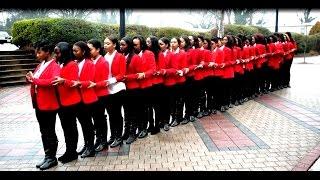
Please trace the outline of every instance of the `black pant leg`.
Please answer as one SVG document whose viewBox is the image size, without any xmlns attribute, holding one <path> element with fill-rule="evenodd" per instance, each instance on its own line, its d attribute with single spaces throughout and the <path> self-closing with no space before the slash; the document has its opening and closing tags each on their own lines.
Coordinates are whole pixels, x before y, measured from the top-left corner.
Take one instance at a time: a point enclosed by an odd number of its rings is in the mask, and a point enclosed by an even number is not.
<svg viewBox="0 0 320 180">
<path fill-rule="evenodd" d="M 62 128 L 63 129 L 66 146 L 66 153 L 76 153 L 77 146 L 78 142 L 78 131 L 76 121 L 76 116 L 75 112 L 76 112 L 79 104 L 74 104 L 76 105 L 73 105 L 65 107 L 61 107 L 58 112 Z"/>
<path fill-rule="evenodd" d="M 99 97 L 99 98 L 97 102 L 93 104 L 93 119 L 96 138 L 99 141 L 107 141 L 107 136 L 108 128 L 107 121 L 105 115 L 105 102 L 107 98 L 107 96 L 103 97 Z"/>
<path fill-rule="evenodd" d="M 89 147 L 93 147 L 94 143 L 94 126 L 92 120 L 92 116 L 93 104 L 88 104 L 80 103 L 77 112 L 77 119 L 78 119 L 82 129 L 84 140 L 85 146 Z"/>
<path fill-rule="evenodd" d="M 57 111 L 43 111 L 36 108 L 35 111 L 37 120 L 38 120 L 41 135 L 44 151 L 46 156 L 49 157 L 53 158 L 56 157 L 56 153 L 58 145 L 58 141 L 55 130 L 56 119 Z"/>
</svg>

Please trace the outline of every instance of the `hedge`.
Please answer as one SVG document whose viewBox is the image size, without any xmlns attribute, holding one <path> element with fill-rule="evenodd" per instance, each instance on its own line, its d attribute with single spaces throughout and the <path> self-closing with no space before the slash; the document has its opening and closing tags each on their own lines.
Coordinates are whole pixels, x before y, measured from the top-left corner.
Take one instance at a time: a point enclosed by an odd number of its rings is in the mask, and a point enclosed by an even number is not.
<svg viewBox="0 0 320 180">
<path fill-rule="evenodd" d="M 74 43 L 81 40 L 85 41 L 94 38 L 103 41 L 105 37 L 111 34 L 119 36 L 119 25 L 110 25 L 88 22 L 84 20 L 76 19 L 47 18 L 46 18 L 39 19 L 35 19 L 23 20 L 15 22 L 12 27 L 13 39 L 13 43 L 21 47 L 34 43 L 41 39 L 45 39 L 52 43 L 53 45 L 61 41 L 65 41 L 70 43 Z M 126 25 L 126 35 L 131 37 L 137 34 L 139 34 L 145 37 L 152 35 L 159 37 L 159 38 L 164 36 L 171 38 L 175 36 L 188 35 L 203 35 L 206 37 L 211 38 L 213 32 L 209 31 L 204 33 L 194 32 L 179 28 L 166 27 L 160 28 L 151 28 L 141 25 Z M 253 26 L 237 25 L 225 25 L 225 34 L 229 34 L 238 35 L 238 34 L 251 35 L 255 33 L 261 33 L 267 35 L 272 34 L 269 30 L 265 28 Z"/>
</svg>

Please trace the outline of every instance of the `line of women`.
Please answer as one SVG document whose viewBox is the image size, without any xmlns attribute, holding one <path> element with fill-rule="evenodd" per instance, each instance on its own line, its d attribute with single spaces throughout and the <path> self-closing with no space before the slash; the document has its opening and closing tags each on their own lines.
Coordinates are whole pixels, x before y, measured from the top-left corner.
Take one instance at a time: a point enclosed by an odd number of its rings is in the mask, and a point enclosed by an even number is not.
<svg viewBox="0 0 320 180">
<path fill-rule="evenodd" d="M 289 32 L 284 34 L 278 33 L 265 37 L 261 34 L 255 34 L 247 37 L 242 35 L 237 36 L 227 35 L 222 38 L 214 37 L 210 39 L 199 36 L 188 36 L 174 37 L 170 40 L 165 37 L 159 38 L 152 36 L 145 38 L 139 35 L 132 37 L 125 37 L 120 40 L 113 36 L 107 37 L 104 41 L 104 47 L 98 40 L 92 39 L 87 42 L 79 41 L 72 45 L 66 42 L 60 42 L 53 49 L 45 40 L 36 44 L 36 51 L 37 59 L 41 62 L 33 73 L 29 72 L 26 76 L 27 81 L 31 83 L 31 95 L 40 129 L 45 158 L 35 166 L 43 170 L 55 166 L 60 162 L 66 163 L 77 159 L 79 154 L 82 158 L 95 156 L 95 153 L 110 147 L 119 147 L 124 141 L 128 144 L 132 143 L 138 138 L 145 138 L 149 132 L 153 135 L 159 133 L 161 128 L 165 131 L 180 124 L 186 124 L 219 111 L 223 112 L 232 107 L 236 106 L 265 93 L 283 88 L 290 87 L 290 69 L 293 57 L 297 47 Z M 55 130 L 55 121 L 58 114 L 64 134 L 66 146 L 66 151 L 57 161 L 56 154 L 58 142 Z M 84 139 L 84 147 L 77 153 L 78 136 L 77 119 L 80 123 Z M 108 128 L 111 135 L 108 141 Z M 122 107 L 125 113 L 122 117 Z M 108 127 L 107 118 L 110 126 Z"/>
</svg>

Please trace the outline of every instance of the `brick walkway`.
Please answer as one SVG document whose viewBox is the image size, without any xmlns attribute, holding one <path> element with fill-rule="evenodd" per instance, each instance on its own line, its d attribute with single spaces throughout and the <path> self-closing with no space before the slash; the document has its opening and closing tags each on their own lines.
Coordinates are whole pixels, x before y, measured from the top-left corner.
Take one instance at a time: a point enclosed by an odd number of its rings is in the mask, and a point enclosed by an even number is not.
<svg viewBox="0 0 320 180">
<path fill-rule="evenodd" d="M 275 171 L 307 171 L 320 155 L 320 84 L 310 82 L 316 77 L 320 76 L 320 63 L 306 64 L 299 64 L 303 58 L 296 58 L 292 68 L 292 88 L 282 90 L 269 94 L 230 109 L 225 113 L 219 113 L 188 124 L 175 127 L 166 132 L 164 131 L 156 135 L 150 135 L 143 139 L 139 139 L 131 145 L 124 144 L 119 148 L 111 148 L 99 153 L 96 157 L 81 159 L 65 164 L 61 164 L 47 171 L 146 171 L 150 170 L 163 171 L 246 171 Z M 0 171 L 40 171 L 34 166 L 43 156 L 43 152 L 39 129 L 30 100 L 28 85 L 0 89 Z M 65 148 L 63 133 L 58 119 L 56 128 L 59 141 L 58 157 L 64 152 Z M 78 148 L 82 147 L 83 141 L 80 124 L 78 124 L 80 134 Z M 319 164 L 310 170 L 319 170 Z M 317 58 L 307 60 L 314 62 Z"/>
</svg>

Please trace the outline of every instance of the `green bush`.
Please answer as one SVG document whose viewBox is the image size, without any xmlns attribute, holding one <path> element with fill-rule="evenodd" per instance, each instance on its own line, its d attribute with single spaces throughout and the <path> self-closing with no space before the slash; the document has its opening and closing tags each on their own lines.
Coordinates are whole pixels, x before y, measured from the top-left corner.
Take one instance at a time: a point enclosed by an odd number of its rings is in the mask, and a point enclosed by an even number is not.
<svg viewBox="0 0 320 180">
<path fill-rule="evenodd" d="M 254 26 L 241 25 L 235 24 L 227 24 L 229 25 L 225 25 L 224 30 L 224 34 L 228 34 L 235 35 L 242 34 L 246 36 L 255 34 L 256 33 L 260 33 L 264 35 L 269 35 L 272 33 L 267 29 L 262 27 Z"/>
<path fill-rule="evenodd" d="M 308 40 L 307 36 L 297 33 L 292 33 L 292 38 L 296 41 L 298 48 L 297 52 L 296 52 L 297 54 L 304 53 L 305 47 L 309 47 L 308 46 L 306 46 L 306 42 L 307 44 Z M 308 52 L 307 50 L 306 52 Z"/>
<path fill-rule="evenodd" d="M 319 33 L 320 33 L 320 23 L 318 20 L 315 25 L 310 29 L 309 35 L 313 35 Z"/>
<path fill-rule="evenodd" d="M 320 33 L 319 33 L 312 35 L 308 36 L 308 44 L 307 44 L 310 49 L 310 51 L 313 51 L 320 52 Z"/>
</svg>

